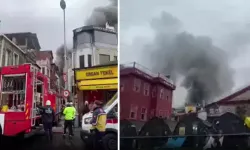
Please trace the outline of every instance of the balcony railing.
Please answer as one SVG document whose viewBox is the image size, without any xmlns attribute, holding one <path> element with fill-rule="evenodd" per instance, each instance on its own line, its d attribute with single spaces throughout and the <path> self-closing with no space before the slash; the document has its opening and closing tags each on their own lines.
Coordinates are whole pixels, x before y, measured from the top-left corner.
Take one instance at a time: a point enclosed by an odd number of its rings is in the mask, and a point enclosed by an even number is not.
<svg viewBox="0 0 250 150">
<path fill-rule="evenodd" d="M 139 64 L 135 62 L 130 62 L 132 63 L 121 64 L 120 66 L 120 70 L 122 70 L 128 68 L 135 68 L 154 78 L 158 77 L 159 78 L 160 78 L 165 81 L 173 85 L 174 85 L 174 82 L 169 78 L 165 75 L 161 73 L 156 73 L 142 65 Z"/>
</svg>

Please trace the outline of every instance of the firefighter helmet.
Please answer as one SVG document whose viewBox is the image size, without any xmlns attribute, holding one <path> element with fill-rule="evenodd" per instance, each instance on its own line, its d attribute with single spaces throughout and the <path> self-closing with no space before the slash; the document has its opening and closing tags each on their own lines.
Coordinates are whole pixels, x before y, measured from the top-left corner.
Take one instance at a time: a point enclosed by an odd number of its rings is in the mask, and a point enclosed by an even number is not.
<svg viewBox="0 0 250 150">
<path fill-rule="evenodd" d="M 51 105 L 51 101 L 49 100 L 47 100 L 46 103 L 47 106 L 50 106 Z"/>
</svg>

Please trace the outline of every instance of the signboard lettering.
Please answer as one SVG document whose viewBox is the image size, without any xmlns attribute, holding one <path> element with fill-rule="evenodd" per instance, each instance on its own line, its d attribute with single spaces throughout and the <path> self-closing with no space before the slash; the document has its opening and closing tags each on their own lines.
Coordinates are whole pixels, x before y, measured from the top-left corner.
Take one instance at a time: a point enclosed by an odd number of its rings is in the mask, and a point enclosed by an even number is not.
<svg viewBox="0 0 250 150">
<path fill-rule="evenodd" d="M 111 84 L 109 85 L 95 85 L 83 86 L 79 86 L 79 90 L 91 90 L 106 89 L 117 89 L 118 87 L 118 85 L 116 84 Z"/>
<path fill-rule="evenodd" d="M 117 71 L 117 69 L 118 71 L 117 66 L 109 66 L 107 67 L 93 68 L 81 70 L 76 71 L 76 80 L 84 80 L 95 79 L 112 78 L 117 78 L 118 75 Z"/>
</svg>

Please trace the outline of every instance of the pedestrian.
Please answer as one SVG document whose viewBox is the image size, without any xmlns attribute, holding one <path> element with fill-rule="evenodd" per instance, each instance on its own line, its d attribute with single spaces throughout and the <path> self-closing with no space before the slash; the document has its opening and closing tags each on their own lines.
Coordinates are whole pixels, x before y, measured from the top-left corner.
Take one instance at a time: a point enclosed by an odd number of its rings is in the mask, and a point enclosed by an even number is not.
<svg viewBox="0 0 250 150">
<path fill-rule="evenodd" d="M 69 104 L 67 105 L 63 112 L 64 116 L 64 121 L 65 119 L 64 124 L 64 132 L 63 136 L 65 137 L 66 133 L 66 129 L 68 128 L 70 138 L 72 138 L 73 134 L 73 128 L 72 130 L 73 124 L 73 120 L 75 119 L 76 111 L 76 110 L 71 103 L 67 103 Z"/>
<path fill-rule="evenodd" d="M 106 129 L 106 124 L 107 116 L 105 112 L 102 107 L 103 103 L 101 101 L 97 100 L 96 99 L 93 105 L 93 116 L 91 122 L 92 125 L 91 132 L 93 135 L 94 140 L 92 141 L 94 142 L 93 145 L 95 150 L 97 150 L 101 149 L 102 141 L 102 139 L 105 133 Z"/>
<path fill-rule="evenodd" d="M 55 120 L 55 113 L 52 107 L 51 106 L 51 101 L 49 100 L 47 100 L 45 105 L 46 105 L 45 107 L 41 106 L 38 103 L 37 108 L 41 109 L 40 110 L 40 112 L 41 116 L 44 129 L 46 136 L 49 141 L 52 141 L 53 139 L 53 133 L 52 131 L 53 123 Z"/>
<path fill-rule="evenodd" d="M 90 111 L 89 106 L 89 105 L 88 101 L 85 101 L 84 104 L 82 111 L 83 116 L 84 115 Z"/>
</svg>

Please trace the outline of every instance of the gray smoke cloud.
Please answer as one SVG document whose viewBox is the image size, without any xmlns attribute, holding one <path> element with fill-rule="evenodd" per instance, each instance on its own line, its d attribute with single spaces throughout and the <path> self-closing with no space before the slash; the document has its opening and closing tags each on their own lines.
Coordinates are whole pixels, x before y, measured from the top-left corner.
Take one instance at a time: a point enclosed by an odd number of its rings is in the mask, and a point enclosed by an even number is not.
<svg viewBox="0 0 250 150">
<path fill-rule="evenodd" d="M 105 27 L 105 24 L 108 22 L 109 25 L 114 26 L 117 31 L 118 10 L 118 0 L 110 0 L 110 4 L 106 6 L 100 7 L 95 8 L 92 13 L 90 17 L 86 20 L 85 24 L 88 25 L 93 25 L 101 27 Z"/>
<path fill-rule="evenodd" d="M 63 73 L 64 66 L 65 62 L 64 57 L 64 45 L 61 45 L 56 51 L 56 57 L 55 64 L 58 66 L 60 74 L 61 73 Z"/>
<path fill-rule="evenodd" d="M 162 12 L 161 17 L 152 19 L 151 26 L 154 30 L 156 34 L 153 43 L 146 45 L 145 48 L 150 52 L 149 55 L 150 55 L 149 60 L 152 60 L 152 67 L 155 71 L 162 72 L 170 76 L 175 81 L 183 77 L 185 77 L 181 85 L 187 89 L 188 93 L 186 100 L 187 103 L 195 104 L 199 103 L 200 104 L 204 101 L 208 102 L 226 92 L 231 91 L 234 85 L 233 78 L 233 69 L 230 67 L 229 62 L 227 55 L 224 50 L 221 49 L 214 45 L 212 39 L 206 36 L 196 36 L 183 30 L 181 21 L 166 12 Z"/>
</svg>

